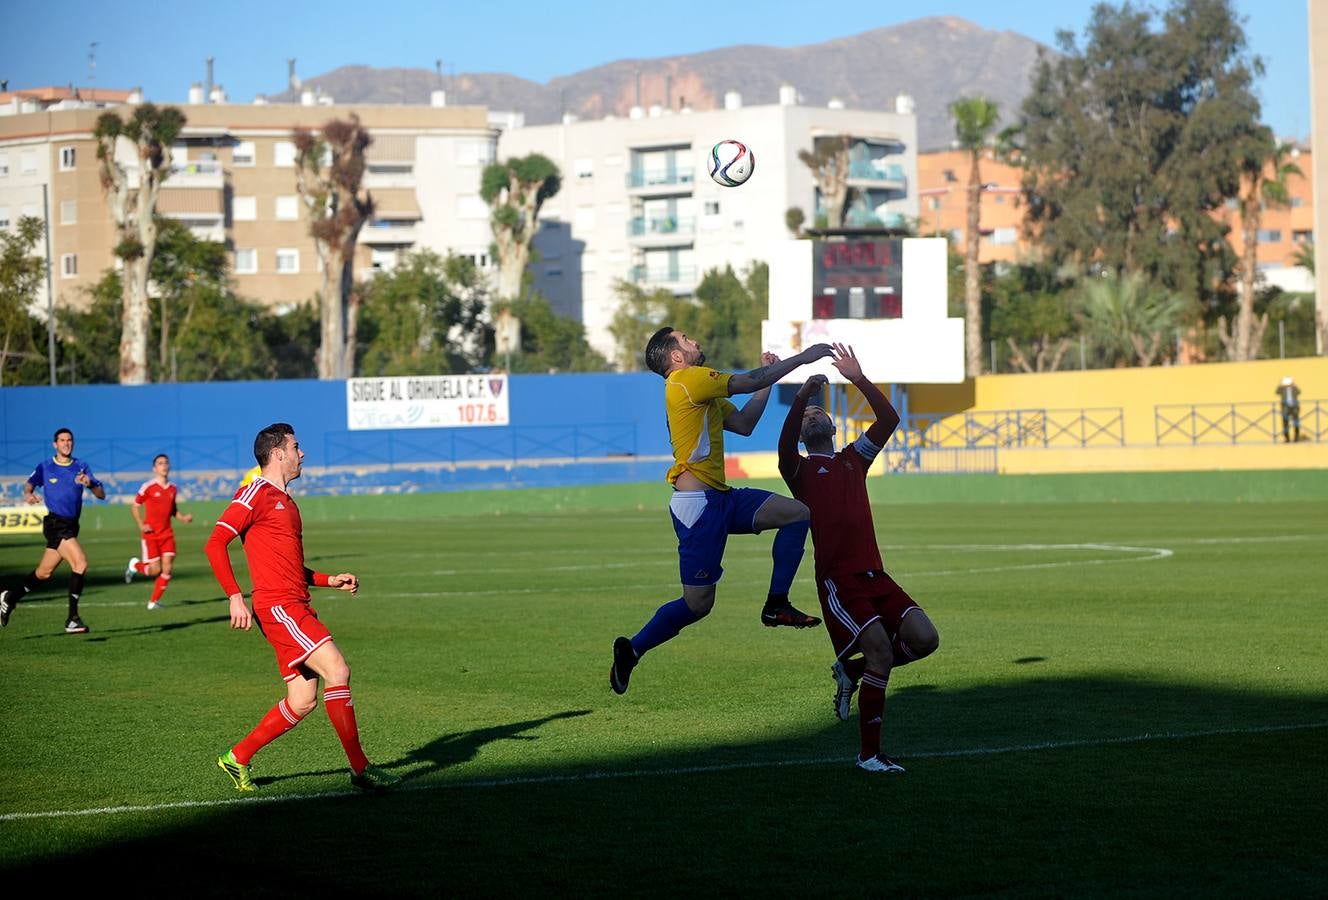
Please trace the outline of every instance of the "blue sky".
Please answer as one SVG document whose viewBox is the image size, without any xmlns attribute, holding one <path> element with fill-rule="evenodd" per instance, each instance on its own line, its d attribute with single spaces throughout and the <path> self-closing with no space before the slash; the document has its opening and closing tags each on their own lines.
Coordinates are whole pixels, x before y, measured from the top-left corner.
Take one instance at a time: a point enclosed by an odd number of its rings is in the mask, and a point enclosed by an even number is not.
<svg viewBox="0 0 1328 900">
<path fill-rule="evenodd" d="M 925 16 L 954 14 L 989 29 L 1014 31 L 1051 45 L 1061 27 L 1081 33 L 1093 4 L 1090 0 L 1031 1 L 923 0 L 907 4 L 816 3 L 805 0 L 769 0 L 724 6 L 619 2 L 433 2 L 409 0 L 294 2 L 235 0 L 219 4 L 131 4 L 114 0 L 65 0 L 56 16 L 33 16 L 33 26 L 24 30 L 11 10 L 0 33 L 0 77 L 14 87 L 88 82 L 88 44 L 96 40 L 96 85 L 108 87 L 142 86 L 151 101 L 183 102 L 190 82 L 204 80 L 206 56 L 216 56 L 216 80 L 224 85 L 232 101 L 248 102 L 257 94 L 283 90 L 287 57 L 297 57 L 299 73 L 306 78 L 346 64 L 432 68 L 436 59 L 455 72 L 504 72 L 538 81 L 623 58 L 646 58 L 709 50 L 737 43 L 791 46 L 824 41 Z M 1306 0 L 1236 0 L 1252 50 L 1264 59 L 1267 70 L 1258 87 L 1266 120 L 1282 136 L 1306 136 L 1310 129 Z M 136 8 L 148 9 L 155 31 L 148 46 L 135 34 Z"/>
</svg>

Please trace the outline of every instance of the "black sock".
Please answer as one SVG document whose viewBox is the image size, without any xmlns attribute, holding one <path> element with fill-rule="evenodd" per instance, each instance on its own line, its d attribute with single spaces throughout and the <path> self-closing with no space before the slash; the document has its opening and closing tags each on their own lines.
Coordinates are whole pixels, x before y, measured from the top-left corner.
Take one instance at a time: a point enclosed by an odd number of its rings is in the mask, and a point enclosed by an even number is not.
<svg viewBox="0 0 1328 900">
<path fill-rule="evenodd" d="M 78 617 L 78 603 L 84 587 L 85 579 L 84 573 L 71 573 L 69 581 L 69 611 L 68 618 L 73 619 Z"/>
<path fill-rule="evenodd" d="M 25 596 L 35 590 L 41 584 L 41 580 L 39 580 L 34 569 L 25 579 L 21 587 L 21 592 L 18 597 Z"/>
<path fill-rule="evenodd" d="M 778 608 L 789 605 L 789 598 L 787 593 L 778 594 L 774 593 L 770 593 L 764 606 L 768 609 L 773 607 Z"/>
</svg>

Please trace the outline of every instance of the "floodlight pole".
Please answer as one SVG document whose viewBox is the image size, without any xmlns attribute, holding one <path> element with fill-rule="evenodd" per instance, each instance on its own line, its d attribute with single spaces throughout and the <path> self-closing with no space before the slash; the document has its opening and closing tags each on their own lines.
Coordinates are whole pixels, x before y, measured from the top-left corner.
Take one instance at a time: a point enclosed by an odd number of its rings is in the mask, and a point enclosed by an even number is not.
<svg viewBox="0 0 1328 900">
<path fill-rule="evenodd" d="M 48 323 L 47 321 L 48 342 L 49 377 L 51 386 L 57 386 L 57 378 L 55 352 L 55 316 L 53 298 L 49 203 L 48 202 L 48 185 L 43 182 L 43 208 L 45 248 L 45 270 L 46 278 Z"/>
</svg>

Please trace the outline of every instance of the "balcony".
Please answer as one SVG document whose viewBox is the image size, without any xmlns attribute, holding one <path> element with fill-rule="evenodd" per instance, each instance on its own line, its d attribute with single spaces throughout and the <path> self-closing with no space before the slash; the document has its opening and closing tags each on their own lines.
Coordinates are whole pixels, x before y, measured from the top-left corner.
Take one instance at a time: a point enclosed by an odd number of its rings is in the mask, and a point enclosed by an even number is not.
<svg viewBox="0 0 1328 900">
<path fill-rule="evenodd" d="M 902 165 L 895 163 L 886 164 L 880 161 L 856 160 L 850 162 L 848 176 L 849 183 L 865 183 L 869 186 L 907 190 L 907 176 Z"/>
<path fill-rule="evenodd" d="M 382 189 L 412 189 L 416 187 L 416 181 L 413 166 L 403 165 L 371 165 L 367 167 L 362 185 L 369 190 Z"/>
<path fill-rule="evenodd" d="M 660 246 L 690 243 L 695 233 L 696 223 L 693 217 L 680 218 L 667 216 L 660 217 L 639 217 L 629 220 L 627 234 L 634 244 Z"/>
<path fill-rule="evenodd" d="M 681 191 L 690 191 L 695 176 L 691 169 L 665 169 L 663 170 L 636 170 L 627 173 L 625 177 L 628 190 L 632 195 L 643 195 L 677 193 Z"/>
<path fill-rule="evenodd" d="M 694 288 L 697 282 L 697 267 L 693 265 L 674 265 L 652 266 L 638 265 L 631 268 L 630 277 L 632 282 L 646 287 L 663 288 L 680 291 L 688 291 Z"/>
<path fill-rule="evenodd" d="M 170 174 L 164 183 L 170 187 L 191 188 L 212 188 L 221 189 L 223 185 L 223 170 L 220 162 L 213 160 L 177 160 L 172 163 Z"/>
<path fill-rule="evenodd" d="M 406 222 L 372 220 L 360 231 L 359 242 L 370 245 L 405 245 L 414 244 L 417 240 L 417 231 L 416 222 L 412 221 Z"/>
</svg>

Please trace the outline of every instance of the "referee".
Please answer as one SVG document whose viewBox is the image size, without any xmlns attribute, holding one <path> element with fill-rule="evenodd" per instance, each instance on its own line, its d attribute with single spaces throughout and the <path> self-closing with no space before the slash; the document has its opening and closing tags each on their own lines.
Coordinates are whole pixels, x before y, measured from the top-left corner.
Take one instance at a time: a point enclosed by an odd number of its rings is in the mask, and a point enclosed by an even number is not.
<svg viewBox="0 0 1328 900">
<path fill-rule="evenodd" d="M 103 484 L 93 476 L 87 464 L 73 456 L 74 436 L 69 428 L 60 428 L 53 435 L 54 457 L 39 463 L 24 485 L 24 500 L 31 505 L 42 503 L 34 489 L 41 488 L 49 514 L 43 518 L 43 533 L 46 540 L 46 548 L 35 570 L 27 576 L 21 586 L 0 592 L 0 627 L 6 626 L 15 607 L 21 599 L 50 579 L 62 559 L 70 565 L 68 616 L 64 631 L 73 634 L 86 633 L 90 630 L 78 615 L 79 598 L 83 590 L 88 560 L 77 538 L 85 487 L 97 498 L 103 500 L 106 496 Z"/>
</svg>

